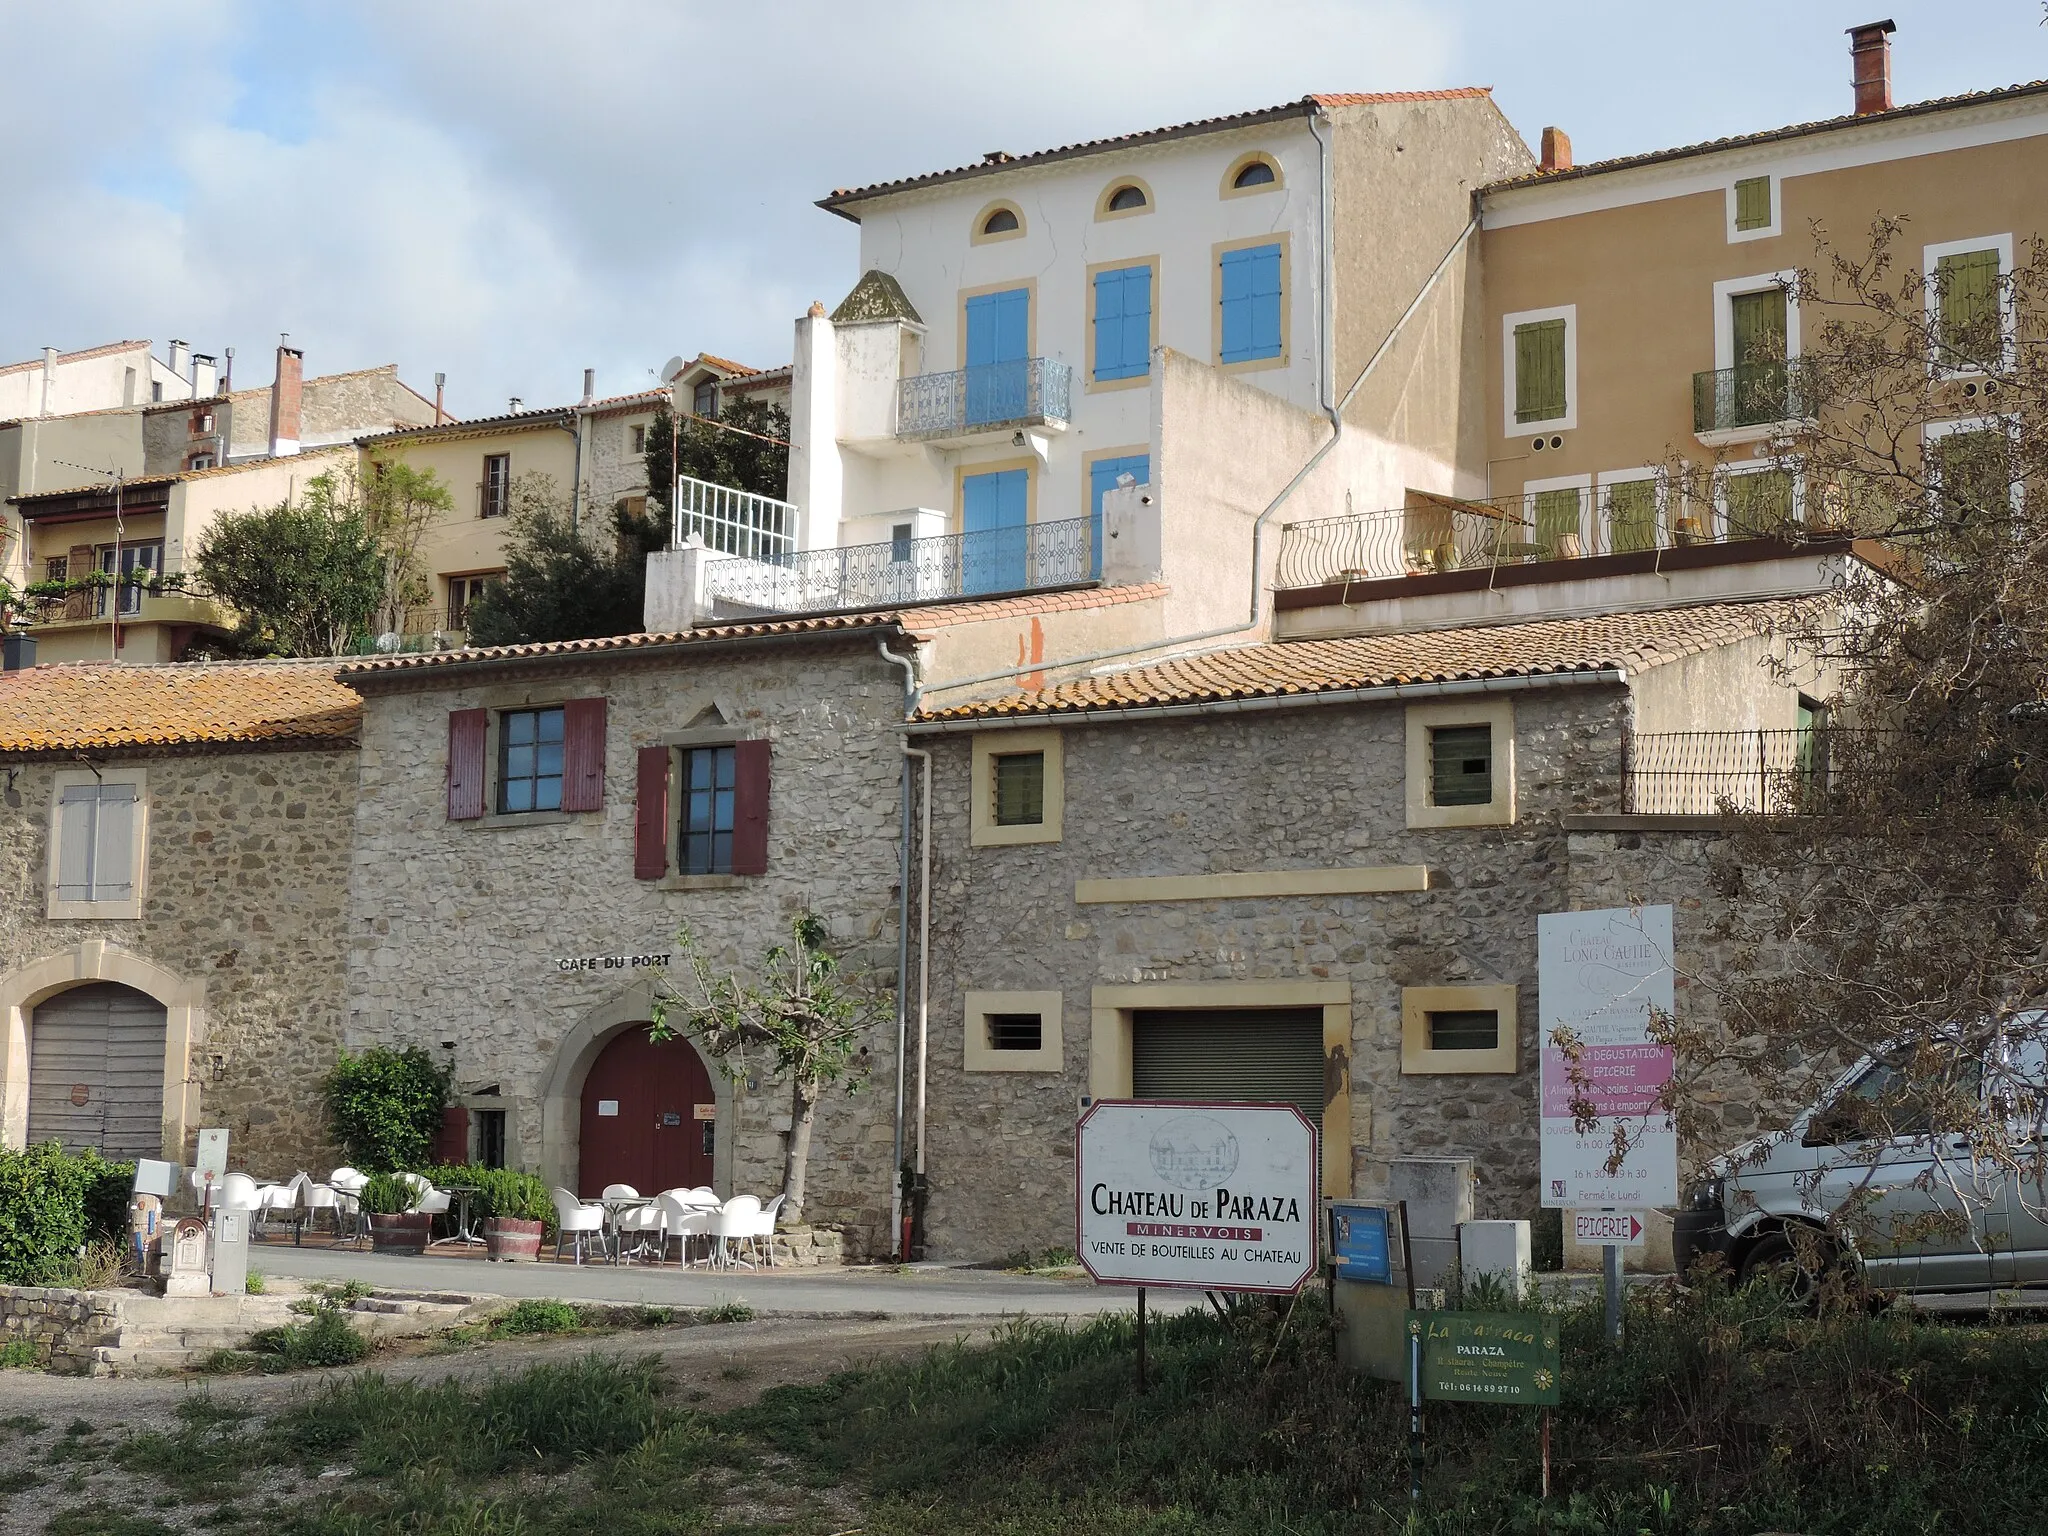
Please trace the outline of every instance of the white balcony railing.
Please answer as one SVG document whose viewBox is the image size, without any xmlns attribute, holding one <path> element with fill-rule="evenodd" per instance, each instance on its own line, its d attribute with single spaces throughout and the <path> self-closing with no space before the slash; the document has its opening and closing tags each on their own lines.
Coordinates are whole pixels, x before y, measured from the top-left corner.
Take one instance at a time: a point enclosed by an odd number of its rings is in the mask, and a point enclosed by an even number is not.
<svg viewBox="0 0 2048 1536">
<path fill-rule="evenodd" d="M 679 477 L 673 505 L 671 548 L 682 548 L 694 536 L 711 549 L 752 560 L 774 562 L 794 554 L 799 544 L 800 511 L 794 504 L 688 477 Z"/>
</svg>

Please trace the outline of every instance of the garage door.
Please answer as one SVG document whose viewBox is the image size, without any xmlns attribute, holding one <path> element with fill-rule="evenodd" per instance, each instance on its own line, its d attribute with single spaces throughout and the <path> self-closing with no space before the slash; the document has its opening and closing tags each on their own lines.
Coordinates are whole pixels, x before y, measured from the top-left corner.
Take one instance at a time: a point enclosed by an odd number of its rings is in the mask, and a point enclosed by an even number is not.
<svg viewBox="0 0 2048 1536">
<path fill-rule="evenodd" d="M 114 983 L 95 983 L 58 994 L 34 1008 L 30 1035 L 28 1132 L 31 1143 L 56 1139 L 69 1150 L 92 1148 L 115 1160 L 162 1156 L 166 1019 L 165 1007 L 142 993 Z"/>
<path fill-rule="evenodd" d="M 1285 1010 L 1137 1011 L 1133 1017 L 1133 1093 L 1138 1099 L 1191 1099 L 1292 1102 L 1320 1129 L 1324 1099 L 1324 1066 L 1321 1009 Z"/>
</svg>

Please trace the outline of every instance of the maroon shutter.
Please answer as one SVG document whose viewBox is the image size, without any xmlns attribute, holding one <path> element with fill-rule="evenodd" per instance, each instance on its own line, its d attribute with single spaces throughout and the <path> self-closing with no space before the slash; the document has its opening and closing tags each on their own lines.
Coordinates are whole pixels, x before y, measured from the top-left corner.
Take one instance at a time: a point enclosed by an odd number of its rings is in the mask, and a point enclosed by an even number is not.
<svg viewBox="0 0 2048 1536">
<path fill-rule="evenodd" d="M 463 1106 L 444 1106 L 437 1144 L 436 1156 L 443 1165 L 454 1166 L 469 1163 L 469 1145 L 470 1111 Z"/>
<path fill-rule="evenodd" d="M 770 742 L 764 738 L 738 741 L 734 746 L 735 787 L 732 850 L 732 872 L 737 875 L 761 875 L 767 873 L 769 795 L 770 791 Z"/>
<path fill-rule="evenodd" d="M 670 749 L 664 746 L 642 747 L 637 754 L 634 877 L 641 880 L 658 880 L 667 873 L 669 819 L 667 801 Z"/>
<path fill-rule="evenodd" d="M 599 697 L 567 700 L 564 707 L 564 735 L 563 780 L 561 809 L 566 812 L 596 811 L 602 808 L 605 756 L 606 699 Z"/>
<path fill-rule="evenodd" d="M 481 709 L 450 711 L 447 777 L 447 817 L 451 820 L 479 819 L 484 815 L 485 800 L 487 711 Z"/>
</svg>

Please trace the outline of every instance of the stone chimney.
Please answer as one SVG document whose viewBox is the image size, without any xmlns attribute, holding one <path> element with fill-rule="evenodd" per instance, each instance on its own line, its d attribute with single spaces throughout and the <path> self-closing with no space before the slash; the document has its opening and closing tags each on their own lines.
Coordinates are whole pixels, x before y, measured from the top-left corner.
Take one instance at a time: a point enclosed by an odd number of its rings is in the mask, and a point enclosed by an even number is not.
<svg viewBox="0 0 2048 1536">
<path fill-rule="evenodd" d="M 271 393 L 270 436 L 270 455 L 275 456 L 296 455 L 299 451 L 301 427 L 303 373 L 303 352 L 280 344 L 276 354 L 276 377 Z"/>
<path fill-rule="evenodd" d="M 1893 109 L 1890 34 L 1896 30 L 1893 20 L 1886 19 L 1846 29 L 1851 41 L 1854 112 L 1859 117 Z"/>
<path fill-rule="evenodd" d="M 1573 164 L 1570 139 L 1564 130 L 1554 126 L 1547 126 L 1542 130 L 1540 142 L 1540 169 L 1545 173 L 1570 170 Z"/>
</svg>

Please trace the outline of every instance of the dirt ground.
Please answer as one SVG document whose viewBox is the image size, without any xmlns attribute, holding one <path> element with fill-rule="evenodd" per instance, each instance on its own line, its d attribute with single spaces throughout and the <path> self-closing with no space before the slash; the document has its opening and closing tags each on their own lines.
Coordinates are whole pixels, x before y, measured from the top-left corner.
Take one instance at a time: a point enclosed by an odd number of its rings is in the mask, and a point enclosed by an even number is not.
<svg viewBox="0 0 2048 1536">
<path fill-rule="evenodd" d="M 543 1362 L 592 1353 L 662 1357 L 677 1398 L 712 1412 L 745 1405 L 773 1386 L 817 1381 L 856 1364 L 916 1353 L 931 1345 L 986 1338 L 993 1320 L 769 1319 L 733 1324 L 706 1324 L 595 1335 L 503 1340 L 438 1354 L 412 1349 L 387 1350 L 348 1370 L 240 1377 L 186 1376 L 79 1378 L 16 1370 L 0 1372 L 0 1533 L 41 1533 L 57 1514 L 92 1502 L 149 1511 L 177 1527 L 204 1511 L 165 1507 L 142 1480 L 114 1465 L 104 1452 L 128 1433 L 177 1428 L 177 1406 L 196 1392 L 209 1395 L 215 1404 L 264 1415 L 325 1379 L 368 1371 L 427 1382 L 452 1378 L 469 1381 Z M 94 1433 L 70 1436 L 81 1453 L 59 1467 L 49 1464 L 49 1453 L 80 1420 Z M 302 1496 L 310 1491 L 294 1473 L 254 1495 Z M 9 1478 L 41 1480 L 12 1492 Z"/>
</svg>

